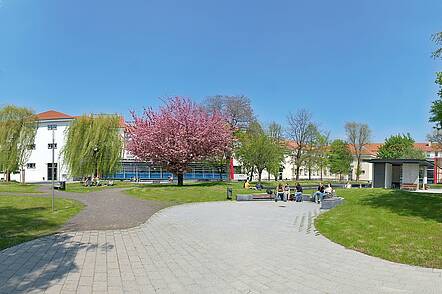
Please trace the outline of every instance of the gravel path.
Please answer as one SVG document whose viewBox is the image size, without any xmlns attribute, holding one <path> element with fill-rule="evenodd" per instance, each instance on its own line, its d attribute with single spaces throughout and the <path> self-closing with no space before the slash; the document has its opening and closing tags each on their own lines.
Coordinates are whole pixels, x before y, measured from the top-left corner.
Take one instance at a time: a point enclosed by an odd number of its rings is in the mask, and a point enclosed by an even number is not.
<svg viewBox="0 0 442 294">
<path fill-rule="evenodd" d="M 67 232 L 30 241 L 0 252 L 0 293 L 124 293 L 297 293 L 420 293 L 442 293 L 442 270 L 422 268 L 394 263 L 349 250 L 327 239 L 315 231 L 313 220 L 319 213 L 319 208 L 315 203 L 233 202 L 210 202 L 176 206 L 161 210 L 142 225 L 130 229 L 101 231 Z"/>
<path fill-rule="evenodd" d="M 170 205 L 170 204 L 162 202 L 142 200 L 129 196 L 124 193 L 124 188 L 110 188 L 95 192 L 83 193 L 73 193 L 69 192 L 55 191 L 55 198 L 64 198 L 78 200 L 87 206 L 78 214 L 65 224 L 60 231 L 76 231 L 97 230 L 124 229 L 137 226 L 145 222 L 157 211 Z M 0 193 L 0 195 L 10 195 L 40 197 L 51 197 L 50 185 L 42 185 L 40 189 L 42 193 Z"/>
</svg>

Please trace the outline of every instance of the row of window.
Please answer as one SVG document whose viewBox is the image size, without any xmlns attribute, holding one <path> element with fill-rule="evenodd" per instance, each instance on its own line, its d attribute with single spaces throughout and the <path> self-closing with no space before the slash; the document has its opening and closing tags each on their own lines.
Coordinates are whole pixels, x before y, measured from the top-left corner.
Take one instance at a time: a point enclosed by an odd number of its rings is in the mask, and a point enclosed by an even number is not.
<svg viewBox="0 0 442 294">
<path fill-rule="evenodd" d="M 57 149 L 57 143 L 48 143 L 48 149 Z M 34 144 L 32 144 L 28 146 L 28 150 L 36 150 L 36 145 Z"/>
</svg>

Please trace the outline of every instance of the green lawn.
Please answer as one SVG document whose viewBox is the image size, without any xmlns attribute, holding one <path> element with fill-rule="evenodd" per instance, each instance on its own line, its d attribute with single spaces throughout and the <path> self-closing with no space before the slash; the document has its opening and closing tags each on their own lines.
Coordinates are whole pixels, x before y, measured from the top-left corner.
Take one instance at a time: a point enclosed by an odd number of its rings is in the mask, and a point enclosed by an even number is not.
<svg viewBox="0 0 442 294">
<path fill-rule="evenodd" d="M 15 182 L 1 182 L 0 185 L 0 192 L 8 192 L 27 193 L 39 193 L 38 189 L 37 191 L 38 185 L 28 184 L 22 184 Z"/>
<path fill-rule="evenodd" d="M 148 200 L 165 201 L 175 203 L 206 202 L 204 201 L 221 201 L 226 200 L 226 191 L 228 187 L 233 188 L 233 199 L 238 194 L 265 193 L 265 191 L 247 190 L 242 188 L 243 183 L 234 182 L 230 183 L 220 182 L 211 182 L 207 183 L 203 182 L 204 183 L 188 183 L 181 187 L 174 185 L 151 185 L 147 184 L 140 187 L 132 188 L 126 191 L 128 194 L 141 199 Z"/>
<path fill-rule="evenodd" d="M 69 219 L 81 211 L 83 205 L 77 201 L 65 199 L 56 199 L 55 204 L 55 213 L 51 212 L 51 198 L 23 196 L 0 196 L 0 250 L 41 236 L 53 233 Z"/>
<path fill-rule="evenodd" d="M 339 191 L 339 195 L 345 196 L 345 204 L 319 216 L 315 222 L 316 228 L 326 237 L 349 248 L 368 254 L 396 262 L 435 268 L 442 268 L 442 195 L 417 193 L 395 190 L 371 189 L 349 189 Z"/>
<path fill-rule="evenodd" d="M 429 187 L 433 189 L 441 189 L 442 188 L 442 184 L 430 184 Z"/>
<path fill-rule="evenodd" d="M 118 181 L 114 181 L 114 185 L 112 186 L 96 186 L 86 187 L 81 183 L 66 183 L 66 192 L 85 193 L 104 190 L 105 189 L 118 188 L 129 187 L 133 187 L 137 185 L 136 183 Z"/>
</svg>

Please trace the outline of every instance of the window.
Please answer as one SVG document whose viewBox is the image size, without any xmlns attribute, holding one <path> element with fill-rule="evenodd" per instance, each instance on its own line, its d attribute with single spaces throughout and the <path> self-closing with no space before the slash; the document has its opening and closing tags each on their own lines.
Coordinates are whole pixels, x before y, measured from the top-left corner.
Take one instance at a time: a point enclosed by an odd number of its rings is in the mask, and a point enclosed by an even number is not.
<svg viewBox="0 0 442 294">
<path fill-rule="evenodd" d="M 35 150 L 36 148 L 35 144 L 32 144 L 28 145 L 28 150 Z"/>
<path fill-rule="evenodd" d="M 51 144 L 53 143 L 49 143 L 48 145 L 48 149 L 57 149 L 57 143 Z"/>
<path fill-rule="evenodd" d="M 48 130 L 56 130 L 57 129 L 57 125 L 55 124 L 51 124 L 47 126 Z"/>
<path fill-rule="evenodd" d="M 36 168 L 36 164 L 34 163 L 27 163 L 27 169 L 35 169 Z"/>
</svg>

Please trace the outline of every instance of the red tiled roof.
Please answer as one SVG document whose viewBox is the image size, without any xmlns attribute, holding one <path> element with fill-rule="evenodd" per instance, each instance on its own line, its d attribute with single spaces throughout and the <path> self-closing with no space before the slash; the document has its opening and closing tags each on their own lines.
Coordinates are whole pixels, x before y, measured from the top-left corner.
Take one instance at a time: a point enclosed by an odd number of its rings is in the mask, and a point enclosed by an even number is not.
<svg viewBox="0 0 442 294">
<path fill-rule="evenodd" d="M 438 144 L 422 143 L 414 143 L 415 147 L 425 152 L 438 151 L 442 151 L 442 146 L 436 145 Z M 362 152 L 363 155 L 369 155 L 376 156 L 377 153 L 379 148 L 384 144 L 382 143 L 371 143 L 364 146 Z M 287 141 L 287 146 L 292 149 L 295 149 L 297 146 L 296 142 L 292 141 Z M 353 154 L 355 153 L 354 149 L 350 144 L 349 146 L 350 150 Z"/>
<path fill-rule="evenodd" d="M 64 113 L 59 112 L 52 110 L 51 110 L 37 114 L 37 118 L 40 120 L 45 120 L 62 119 L 73 119 L 74 117 Z"/>
</svg>

